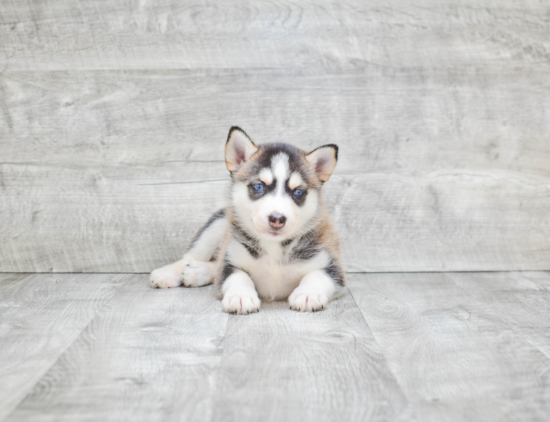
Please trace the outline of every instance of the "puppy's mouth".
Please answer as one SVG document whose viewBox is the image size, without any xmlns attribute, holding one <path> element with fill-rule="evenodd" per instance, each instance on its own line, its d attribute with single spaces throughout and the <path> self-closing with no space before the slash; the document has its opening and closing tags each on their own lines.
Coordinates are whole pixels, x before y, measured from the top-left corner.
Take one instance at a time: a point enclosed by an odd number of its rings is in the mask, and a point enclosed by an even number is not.
<svg viewBox="0 0 550 422">
<path fill-rule="evenodd" d="M 269 229 L 265 229 L 261 231 L 261 232 L 266 239 L 280 240 L 288 235 L 288 230 L 281 229 L 277 229 L 270 227 Z"/>
</svg>

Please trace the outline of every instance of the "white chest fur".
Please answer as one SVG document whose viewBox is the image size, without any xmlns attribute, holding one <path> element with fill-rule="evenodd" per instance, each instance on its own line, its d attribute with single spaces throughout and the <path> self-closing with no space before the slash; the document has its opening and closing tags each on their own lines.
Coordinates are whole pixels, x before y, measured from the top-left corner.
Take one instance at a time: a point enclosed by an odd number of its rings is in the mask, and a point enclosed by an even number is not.
<svg viewBox="0 0 550 422">
<path fill-rule="evenodd" d="M 286 299 L 298 285 L 305 275 L 315 270 L 324 268 L 329 261 L 329 254 L 323 251 L 311 259 L 299 261 L 289 261 L 290 250 L 285 250 L 279 242 L 261 242 L 262 254 L 258 259 L 253 258 L 243 245 L 232 239 L 227 250 L 227 256 L 232 264 L 246 271 L 252 279 L 259 295 L 262 299 L 273 300 Z"/>
</svg>

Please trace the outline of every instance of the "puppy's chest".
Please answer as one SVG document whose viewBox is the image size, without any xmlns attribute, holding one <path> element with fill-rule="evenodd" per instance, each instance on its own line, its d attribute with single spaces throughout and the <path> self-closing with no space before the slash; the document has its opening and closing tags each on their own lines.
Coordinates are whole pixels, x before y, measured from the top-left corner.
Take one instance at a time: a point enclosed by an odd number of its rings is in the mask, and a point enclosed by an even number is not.
<svg viewBox="0 0 550 422">
<path fill-rule="evenodd" d="M 291 259 L 292 254 L 290 250 L 284 248 L 279 244 L 266 244 L 262 245 L 262 251 L 261 255 L 255 258 L 250 255 L 241 244 L 233 241 L 229 248 L 231 251 L 229 255 L 233 264 L 247 272 L 252 279 L 259 295 L 264 299 L 273 300 L 283 299 L 287 298 L 298 285 L 303 277 L 308 273 L 314 270 L 322 268 L 327 264 L 327 256 L 326 252 L 321 252 L 311 259 L 305 260 L 301 260 Z"/>
<path fill-rule="evenodd" d="M 283 299 L 289 296 L 292 291 L 296 288 L 304 274 L 301 267 L 304 267 L 298 263 L 291 264 L 283 258 L 272 256 L 266 254 L 252 262 L 249 262 L 245 269 L 249 274 L 254 282 L 258 294 L 263 298 L 272 300 Z"/>
</svg>

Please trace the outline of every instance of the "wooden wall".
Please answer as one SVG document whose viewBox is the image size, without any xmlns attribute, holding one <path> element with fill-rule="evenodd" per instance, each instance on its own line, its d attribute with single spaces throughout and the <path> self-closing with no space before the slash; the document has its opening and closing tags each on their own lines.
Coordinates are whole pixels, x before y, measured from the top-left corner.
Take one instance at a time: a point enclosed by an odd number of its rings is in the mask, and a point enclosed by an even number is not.
<svg viewBox="0 0 550 422">
<path fill-rule="evenodd" d="M 284 1 L 109 1 L 5 0 L 0 7 L 0 271 L 111 272 L 147 272 L 179 257 L 194 231 L 225 202 L 228 175 L 223 158 L 223 145 L 230 125 L 242 126 L 256 142 L 287 141 L 308 149 L 327 142 L 340 144 L 342 157 L 324 193 L 343 236 L 345 269 L 354 271 L 550 270 L 550 3 L 539 1 L 376 0 Z"/>
</svg>

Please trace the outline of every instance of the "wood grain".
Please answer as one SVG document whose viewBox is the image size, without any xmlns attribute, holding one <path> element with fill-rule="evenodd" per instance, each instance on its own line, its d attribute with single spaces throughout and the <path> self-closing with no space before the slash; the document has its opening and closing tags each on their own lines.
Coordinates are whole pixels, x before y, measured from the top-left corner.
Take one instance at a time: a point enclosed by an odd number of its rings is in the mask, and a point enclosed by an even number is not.
<svg viewBox="0 0 550 422">
<path fill-rule="evenodd" d="M 218 388 L 215 403 L 214 420 L 313 421 L 412 420 L 412 415 L 400 387 L 388 368 L 386 361 L 351 296 L 348 294 L 329 305 L 326 311 L 307 314 L 291 312 L 286 302 L 263 303 L 260 313 L 251 317 L 231 317 L 224 342 L 224 353 L 217 380 Z"/>
<path fill-rule="evenodd" d="M 259 314 L 245 317 L 229 316 L 221 311 L 220 302 L 215 299 L 212 288 L 156 290 L 148 288 L 143 275 L 134 275 L 120 288 L 115 296 L 88 325 L 9 416 L 6 421 L 33 420 L 41 421 L 110 420 L 184 421 L 233 420 L 254 421 L 258 420 L 321 421 L 342 417 L 346 420 L 414 420 L 406 401 L 360 312 L 349 294 L 332 303 L 326 312 L 308 314 L 292 313 L 284 302 L 265 303 Z"/>
<path fill-rule="evenodd" d="M 106 305 L 123 283 L 130 278 L 126 275 L 76 275 L 66 274 L 44 275 L 0 275 L 0 421 L 4 419 L 20 403 L 31 388 L 44 376 L 102 308 Z"/>
<path fill-rule="evenodd" d="M 223 162 L 223 144 L 229 125 L 241 124 L 256 142 L 286 140 L 308 149 L 323 143 L 339 143 L 340 160 L 334 176 L 326 185 L 326 195 L 344 239 L 344 260 L 347 271 L 529 270 L 550 268 L 550 168 L 549 118 L 550 100 L 547 72 L 534 67 L 457 69 L 389 69 L 372 66 L 363 70 L 259 70 L 4 72 L 0 77 L 2 93 L 0 160 L 0 230 L 5 240 L 0 245 L 0 271 L 58 271 L 145 272 L 178 258 L 195 230 L 217 209 L 225 204 L 228 175 Z"/>
<path fill-rule="evenodd" d="M 149 288 L 145 275 L 133 275 L 110 302 L 94 319 L 34 387 L 13 413 L 5 420 L 68 421 L 126 420 L 139 421 L 199 421 L 210 420 L 216 374 L 222 356 L 222 343 L 229 316 L 221 311 L 221 306 L 212 293 L 212 288 L 156 290 Z"/>
<path fill-rule="evenodd" d="M 172 0 L 112 2 L 108 0 L 73 2 L 4 0 L 0 20 L 0 70 L 133 69 L 213 68 L 277 68 L 310 67 L 356 68 L 366 66 L 431 68 L 435 66 L 454 67 L 477 66 L 481 63 L 511 67 L 524 64 L 546 68 L 550 61 L 549 23 L 547 18 L 550 8 L 546 2 L 534 1 L 501 0 L 497 2 L 424 0 L 414 2 L 378 0 L 370 2 L 326 0 L 310 2 L 232 0 L 224 3 L 194 0 L 184 2 Z"/>
<path fill-rule="evenodd" d="M 0 273 L 0 292 L 2 298 L 7 297 L 14 294 L 14 292 L 18 290 L 18 288 L 20 281 L 26 278 L 32 274 L 28 273 Z"/>
<path fill-rule="evenodd" d="M 524 333 L 515 330 L 522 325 L 537 328 L 543 321 L 537 321 L 540 311 L 526 308 L 525 303 L 512 300 L 517 292 L 506 287 L 512 282 L 506 273 L 483 274 L 467 273 L 459 275 L 460 285 L 455 284 L 455 274 L 412 274 L 366 274 L 349 276 L 349 287 L 389 365 L 418 419 L 425 421 L 546 421 L 550 412 L 550 387 L 547 378 L 550 368 L 550 359 L 524 337 Z M 496 300 L 491 293 L 481 294 L 487 281 L 498 294 Z M 508 313 L 519 318 L 511 327 Z"/>
<path fill-rule="evenodd" d="M 519 275 L 525 277 L 534 282 L 537 287 L 545 291 L 550 291 L 550 272 L 546 271 L 535 272 L 531 271 L 529 272 L 519 272 Z"/>
<path fill-rule="evenodd" d="M 93 421 L 102 420 L 171 421 L 256 420 L 319 421 L 327 420 L 440 421 L 547 421 L 550 403 L 548 336 L 547 328 L 550 272 L 508 273 L 420 273 L 353 274 L 349 276 L 350 291 L 322 312 L 307 314 L 291 312 L 285 302 L 264 303 L 260 313 L 250 316 L 230 316 L 222 312 L 211 288 L 155 290 L 148 288 L 145 275 L 113 274 L 0 274 L 0 421 Z"/>
<path fill-rule="evenodd" d="M 520 336 L 536 347 L 550 359 L 550 274 L 530 272 L 526 273 L 510 272 L 497 277 L 490 273 L 453 273 L 447 274 L 455 283 L 472 294 L 478 310 L 483 314 L 483 318 L 489 319 L 494 315 L 498 315 L 500 319 L 516 332 Z"/>
</svg>

